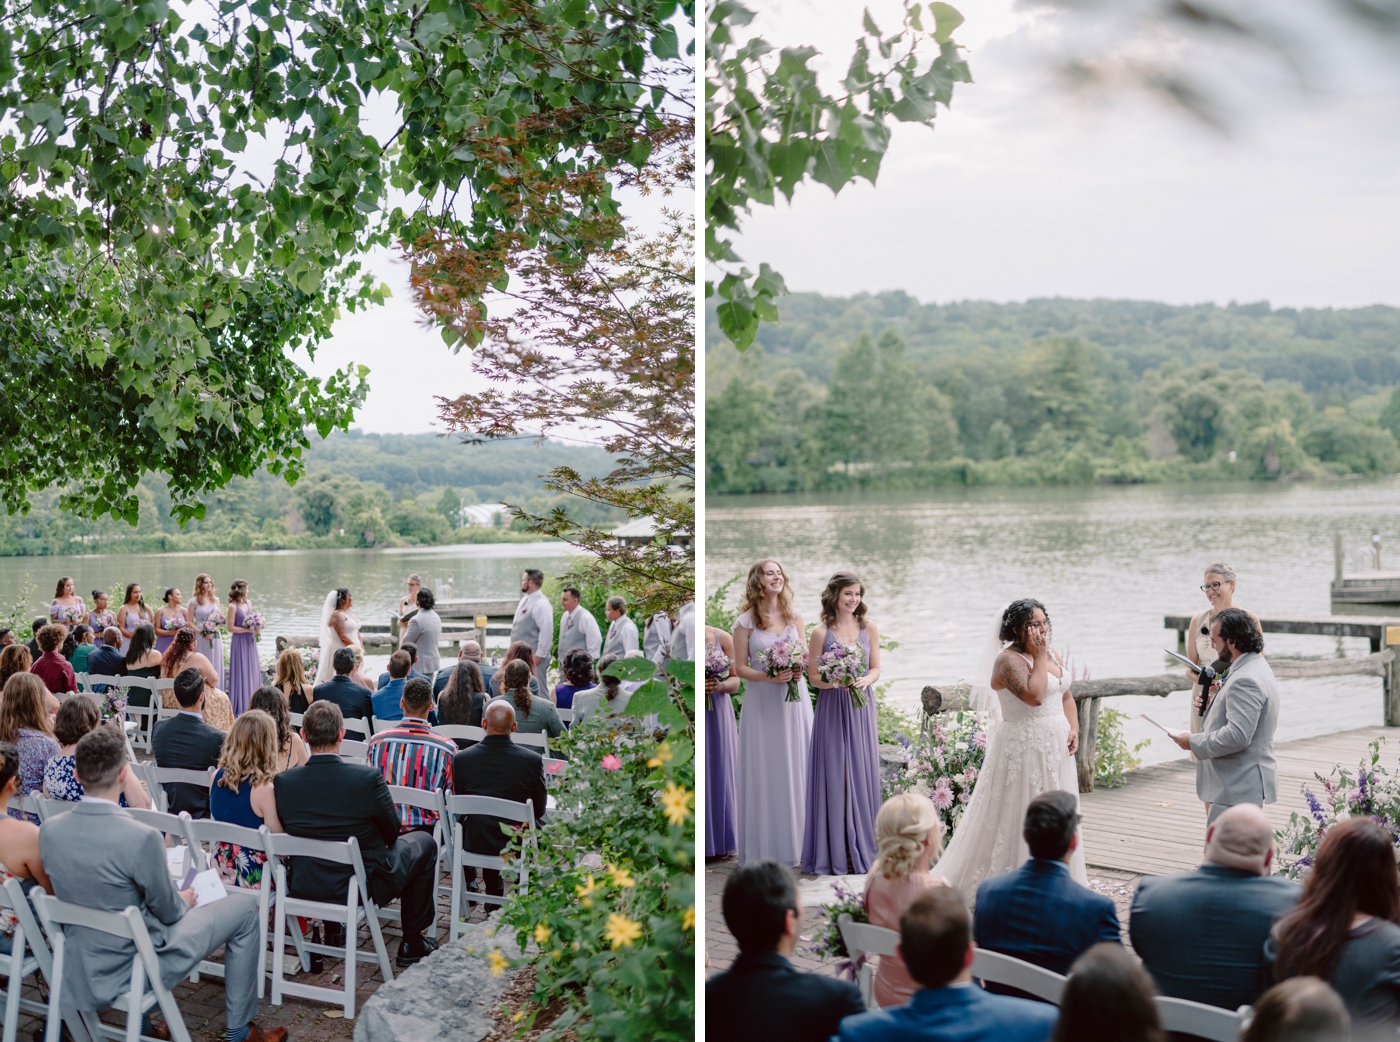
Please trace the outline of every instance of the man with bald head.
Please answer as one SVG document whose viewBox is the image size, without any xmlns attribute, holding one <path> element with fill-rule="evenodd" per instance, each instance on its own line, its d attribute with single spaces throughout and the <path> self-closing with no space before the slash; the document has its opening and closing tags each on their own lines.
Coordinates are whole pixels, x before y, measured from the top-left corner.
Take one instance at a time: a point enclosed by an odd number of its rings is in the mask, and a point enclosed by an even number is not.
<svg viewBox="0 0 1400 1042">
<path fill-rule="evenodd" d="M 476 665 L 482 677 L 484 688 L 489 691 L 491 677 L 494 675 L 494 667 L 483 661 L 481 645 L 475 639 L 462 642 L 457 663 L 470 662 Z M 434 683 L 433 692 L 435 696 L 441 695 L 457 665 L 453 664 L 440 670 Z"/>
<path fill-rule="evenodd" d="M 542 757 L 532 749 L 516 744 L 511 737 L 517 726 L 513 704 L 504 700 L 496 700 L 487 705 L 483 718 L 484 738 L 473 746 L 456 754 L 452 766 L 453 791 L 459 795 L 488 796 L 521 803 L 531 800 L 537 824 L 543 824 L 547 796 Z M 465 849 L 476 854 L 498 855 L 509 841 L 500 826 L 504 819 L 483 815 L 464 815 L 463 819 Z M 483 869 L 483 884 L 487 895 L 503 896 L 503 884 L 499 871 Z M 474 867 L 466 867 L 468 889 L 477 875 Z"/>
<path fill-rule="evenodd" d="M 1275 852 L 1272 827 L 1262 809 L 1248 803 L 1227 807 L 1208 828 L 1204 863 L 1194 872 L 1141 879 L 1132 904 L 1130 926 L 1131 943 L 1163 995 L 1205 1003 L 1233 1011 L 1242 1005 L 1252 1005 L 1266 988 L 1263 946 L 1274 921 L 1296 903 L 1302 888 L 1283 877 L 1271 875 Z"/>
</svg>

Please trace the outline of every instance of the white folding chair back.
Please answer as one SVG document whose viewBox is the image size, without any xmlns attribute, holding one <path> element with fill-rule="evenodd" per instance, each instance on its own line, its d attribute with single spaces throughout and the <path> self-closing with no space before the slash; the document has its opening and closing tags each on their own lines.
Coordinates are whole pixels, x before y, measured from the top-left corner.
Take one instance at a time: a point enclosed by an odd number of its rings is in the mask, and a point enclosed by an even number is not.
<svg viewBox="0 0 1400 1042">
<path fill-rule="evenodd" d="M 460 739 L 480 742 L 486 735 L 483 728 L 477 726 L 463 725 L 442 725 L 433 729 L 445 737 L 453 739 Z"/>
<path fill-rule="evenodd" d="M 361 718 L 347 718 L 343 719 L 343 725 L 348 733 L 357 733 L 361 736 L 358 741 L 363 742 L 367 742 L 374 732 L 370 723 Z"/>
<path fill-rule="evenodd" d="M 116 676 L 84 673 L 75 675 L 79 682 L 79 689 L 86 693 L 92 694 L 100 699 L 105 692 L 100 694 L 94 690 L 95 686 L 109 687 L 113 686 L 122 687 L 127 678 L 123 676 Z"/>
<path fill-rule="evenodd" d="M 542 757 L 547 785 L 556 781 L 566 774 L 569 761 L 546 756 Z"/>
<path fill-rule="evenodd" d="M 10 810 L 33 815 L 39 817 L 41 824 L 44 819 L 44 809 L 41 803 L 41 796 L 32 793 L 27 795 L 16 795 L 10 798 L 8 806 Z"/>
<path fill-rule="evenodd" d="M 574 712 L 572 708 L 556 708 L 556 711 L 562 722 L 567 725 L 572 723 L 574 716 Z"/>
<path fill-rule="evenodd" d="M 371 722 L 374 734 L 397 727 L 401 722 L 401 720 L 383 720 L 377 717 L 372 717 Z"/>
<path fill-rule="evenodd" d="M 1234 1042 L 1239 1036 L 1251 1007 L 1243 1006 L 1234 1012 L 1221 1008 L 1188 1000 L 1156 996 L 1155 999 L 1163 1031 L 1189 1034 L 1219 1042 Z"/>
<path fill-rule="evenodd" d="M 467 866 L 502 871 L 511 864 L 499 856 L 472 853 L 465 849 L 465 831 L 461 815 L 486 815 L 525 824 L 528 829 L 528 841 L 518 861 L 518 890 L 523 893 L 528 887 L 529 855 L 537 846 L 533 800 L 522 803 L 491 797 L 447 794 L 445 798 L 446 812 L 449 816 L 453 840 L 453 877 L 449 937 L 449 942 L 455 941 L 461 928 L 460 919 L 465 887 L 463 868 Z M 484 893 L 471 893 L 466 900 L 504 905 L 506 898 Z"/>
<path fill-rule="evenodd" d="M 122 713 L 123 720 L 137 723 L 137 728 L 127 730 L 128 737 L 133 746 L 145 752 L 152 752 L 151 740 L 154 727 L 159 718 L 159 703 L 153 699 L 153 704 L 146 706 L 133 705 L 128 702 Z M 131 687 L 140 685 L 135 682 L 145 678 L 117 678 L 124 682 L 120 685 L 128 700 Z"/>
<path fill-rule="evenodd" d="M 121 913 L 106 912 L 67 903 L 39 891 L 33 898 L 53 943 L 53 967 L 50 984 L 45 1042 L 59 1042 L 61 1030 L 61 997 L 65 958 L 65 926 L 79 926 L 133 942 L 135 947 L 128 993 L 113 1002 L 113 1007 L 127 1014 L 126 1039 L 135 1042 L 140 1036 L 140 1017 L 158 1004 L 175 1042 L 192 1042 L 174 996 L 163 984 L 159 962 L 139 909 L 130 905 Z"/>
<path fill-rule="evenodd" d="M 35 793 L 39 806 L 39 815 L 42 823 L 70 810 L 77 804 L 73 802 L 53 799 Z"/>
<path fill-rule="evenodd" d="M 185 811 L 178 815 L 184 825 L 187 846 L 193 851 L 198 851 L 205 865 L 212 864 L 218 843 L 228 843 L 242 848 L 267 854 L 269 829 L 265 826 L 253 829 L 211 819 L 193 819 Z M 267 961 L 269 912 L 271 908 L 273 865 L 270 858 L 264 866 L 258 891 L 260 941 L 258 965 L 258 999 L 264 996 Z M 224 976 L 224 965 L 204 960 L 199 964 L 192 978 L 197 984 L 197 974 L 201 972 L 220 977 Z M 225 883 L 226 892 L 235 893 L 249 891 L 233 884 Z"/>
<path fill-rule="evenodd" d="M 417 807 L 435 814 L 436 818 L 433 835 L 438 850 L 435 879 L 440 879 L 446 859 L 450 865 L 451 843 L 446 821 L 444 793 L 438 790 L 427 790 L 411 787 L 389 785 L 389 791 L 396 805 Z M 395 909 L 382 909 L 380 913 L 384 918 L 400 919 L 400 912 Z M 451 887 L 438 884 L 436 896 L 445 896 L 450 894 Z"/>
<path fill-rule="evenodd" d="M 151 795 L 153 803 L 160 811 L 168 811 L 168 796 L 164 788 L 164 784 L 187 784 L 203 786 L 206 790 L 212 788 L 217 768 L 212 767 L 201 770 L 163 767 L 147 763 L 146 774 L 149 783 L 152 787 Z"/>
<path fill-rule="evenodd" d="M 340 755 L 343 761 L 363 764 L 367 763 L 368 743 L 359 741 L 343 740 L 340 745 Z"/>
<path fill-rule="evenodd" d="M 1016 958 L 982 948 L 976 948 L 972 972 L 974 978 L 1016 988 L 1058 1006 L 1067 978 L 1054 972 Z"/>
<path fill-rule="evenodd" d="M 45 1003 L 22 998 L 23 979 L 33 974 L 42 974 L 46 980 L 52 975 L 51 955 L 18 879 L 10 876 L 0 891 L 0 907 L 15 915 L 17 922 L 13 935 L 10 955 L 0 958 L 8 983 L 4 995 L 3 1042 L 16 1042 L 20 1010 L 44 1017 L 49 1009 Z"/>
<path fill-rule="evenodd" d="M 162 706 L 157 711 L 157 715 L 158 721 L 163 721 L 171 719 L 179 715 L 184 710 L 180 709 L 168 708 Z"/>
<path fill-rule="evenodd" d="M 302 726 L 303 714 L 299 713 L 289 713 L 290 726 L 294 728 L 299 728 Z"/>
<path fill-rule="evenodd" d="M 379 923 L 379 913 L 369 889 L 356 837 L 336 842 L 269 833 L 267 837 L 269 864 L 275 864 L 276 933 L 274 937 L 271 1002 L 281 1006 L 284 994 L 341 1004 L 347 1020 L 355 1016 L 357 965 L 358 961 L 378 962 L 385 982 L 391 982 L 394 978 Z M 305 941 L 297 946 L 298 951 L 316 952 L 345 960 L 343 993 L 334 989 L 284 979 L 285 937 L 289 922 L 294 935 L 299 935 L 298 917 L 345 923 L 345 945 L 343 949 Z M 312 857 L 351 867 L 353 872 L 348 882 L 345 903 L 341 904 L 292 897 L 288 891 L 286 865 L 280 859 L 292 856 Z M 362 919 L 367 923 L 375 951 L 359 951 L 358 946 L 358 925 Z"/>
<path fill-rule="evenodd" d="M 838 919 L 838 927 L 853 962 L 859 954 L 873 955 L 894 955 L 899 941 L 899 932 L 870 924 L 855 922 L 849 914 L 843 913 Z M 873 966 L 867 961 L 860 964 L 856 982 L 868 1009 L 878 1009 L 873 990 Z"/>
<path fill-rule="evenodd" d="M 178 815 L 158 810 L 137 808 L 126 808 L 127 813 L 140 822 L 165 834 L 170 848 L 181 847 L 185 850 L 182 875 L 192 867 L 202 871 L 207 866 L 201 848 L 188 845 L 184 820 L 188 815 L 184 814 Z"/>
<path fill-rule="evenodd" d="M 516 731 L 511 733 L 511 738 L 514 743 L 539 750 L 543 756 L 548 753 L 548 736 L 545 732 L 533 733 L 527 733 Z"/>
</svg>

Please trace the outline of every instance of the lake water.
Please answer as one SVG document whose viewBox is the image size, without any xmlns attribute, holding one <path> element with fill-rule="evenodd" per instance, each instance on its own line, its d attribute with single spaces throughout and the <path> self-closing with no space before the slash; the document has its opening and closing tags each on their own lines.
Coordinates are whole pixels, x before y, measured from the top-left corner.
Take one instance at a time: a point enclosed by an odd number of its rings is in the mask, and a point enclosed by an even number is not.
<svg viewBox="0 0 1400 1042">
<path fill-rule="evenodd" d="M 107 590 L 114 611 L 120 603 L 126 582 L 140 582 L 147 604 L 156 607 L 166 587 L 177 586 L 189 601 L 197 573 L 209 572 L 223 604 L 232 580 L 247 579 L 252 606 L 267 617 L 260 653 L 270 656 L 276 635 L 315 636 L 319 631 L 321 610 L 328 591 L 339 586 L 351 589 L 355 613 L 362 623 L 385 623 L 405 591 L 406 576 L 414 572 L 442 581 L 452 578 L 456 598 L 518 598 L 520 575 L 525 567 L 540 567 L 547 575 L 561 572 L 570 546 L 560 542 L 526 544 L 514 543 L 374 550 L 369 549 L 52 557 L 0 557 L 0 602 L 8 611 L 27 579 L 37 586 L 29 600 L 35 618 L 45 613 L 59 576 L 73 576 L 76 590 L 91 606 L 91 589 Z M 372 666 L 387 661 L 387 655 L 369 655 Z"/>
<path fill-rule="evenodd" d="M 779 559 L 791 579 L 805 622 L 817 620 L 819 592 L 835 569 L 851 568 L 863 578 L 871 618 L 902 647 L 881 657 L 896 702 L 914 709 L 923 685 L 970 678 L 995 613 L 1015 597 L 1034 596 L 1048 605 L 1054 644 L 1095 678 L 1159 674 L 1175 667 L 1162 648 L 1176 649 L 1176 633 L 1163 627 L 1164 615 L 1194 612 L 1207 605 L 1199 586 L 1205 564 L 1222 559 L 1239 573 L 1236 603 L 1258 614 L 1329 614 L 1334 532 L 1341 532 L 1353 551 L 1367 541 L 1374 527 L 1392 550 L 1382 563 L 1392 569 L 1400 559 L 1400 478 L 1294 484 L 1253 483 L 1170 486 L 1007 488 L 709 498 L 706 505 L 706 592 L 711 592 L 764 556 Z M 1382 723 L 1381 680 L 1372 676 L 1281 681 L 1280 741 Z M 1145 711 L 1168 726 L 1187 727 L 1187 691 L 1164 698 L 1113 698 L 1102 703 L 1132 714 L 1125 731 L 1130 740 L 1152 739 L 1140 755 L 1147 764 L 1185 755 L 1137 715 Z M 1367 654 L 1366 640 L 1269 634 L 1268 653 L 1316 657 Z M 730 604 L 736 603 L 743 578 L 730 589 Z"/>
</svg>

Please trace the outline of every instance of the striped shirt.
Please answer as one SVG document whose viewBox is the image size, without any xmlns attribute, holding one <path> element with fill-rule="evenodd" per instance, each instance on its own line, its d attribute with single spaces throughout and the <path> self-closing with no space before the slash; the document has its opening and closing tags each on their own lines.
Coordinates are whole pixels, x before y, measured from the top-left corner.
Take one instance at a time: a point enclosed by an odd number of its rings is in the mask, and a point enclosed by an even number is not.
<svg viewBox="0 0 1400 1042">
<path fill-rule="evenodd" d="M 388 784 L 427 790 L 450 791 L 452 787 L 451 766 L 458 749 L 453 741 L 435 732 L 421 719 L 405 718 L 392 728 L 375 734 L 368 744 L 367 756 L 369 764 L 380 770 Z M 399 805 L 398 809 L 402 828 L 406 830 L 419 826 L 430 826 L 436 823 L 437 816 L 434 812 L 418 807 Z"/>
</svg>

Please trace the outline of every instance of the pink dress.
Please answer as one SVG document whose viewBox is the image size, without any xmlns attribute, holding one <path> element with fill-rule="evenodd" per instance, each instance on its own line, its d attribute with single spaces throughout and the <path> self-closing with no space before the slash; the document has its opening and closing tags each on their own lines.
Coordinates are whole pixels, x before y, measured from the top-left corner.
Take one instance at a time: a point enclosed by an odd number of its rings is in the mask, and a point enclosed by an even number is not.
<svg viewBox="0 0 1400 1042">
<path fill-rule="evenodd" d="M 878 861 L 866 875 L 864 902 L 870 924 L 898 931 L 903 912 L 928 887 L 941 884 L 942 880 L 935 880 L 929 871 L 911 872 L 904 877 L 891 880 L 881 876 Z M 880 1007 L 902 1006 L 908 1003 L 919 986 L 910 976 L 904 963 L 897 955 L 880 956 L 874 980 L 875 997 Z"/>
</svg>

